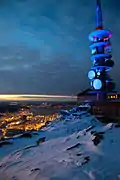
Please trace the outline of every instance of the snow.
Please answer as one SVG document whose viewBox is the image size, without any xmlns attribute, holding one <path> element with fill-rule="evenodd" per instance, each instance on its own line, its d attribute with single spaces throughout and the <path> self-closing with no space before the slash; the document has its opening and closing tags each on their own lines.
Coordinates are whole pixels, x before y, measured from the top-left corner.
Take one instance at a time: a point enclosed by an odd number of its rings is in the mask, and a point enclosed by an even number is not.
<svg viewBox="0 0 120 180">
<path fill-rule="evenodd" d="M 107 124 L 104 124 L 98 121 L 95 117 L 91 115 L 87 112 L 79 112 L 74 117 L 72 113 L 67 115 L 60 117 L 45 127 L 36 135 L 29 139 L 17 137 L 12 139 L 13 144 L 11 145 L 0 147 L 1 160 L 0 163 L 0 180 L 65 180 L 108 180 L 115 180 L 120 179 L 120 129 L 115 127 L 115 125 L 111 123 Z M 39 143 L 39 145 L 36 144 L 37 139 L 45 137 L 45 142 Z"/>
</svg>

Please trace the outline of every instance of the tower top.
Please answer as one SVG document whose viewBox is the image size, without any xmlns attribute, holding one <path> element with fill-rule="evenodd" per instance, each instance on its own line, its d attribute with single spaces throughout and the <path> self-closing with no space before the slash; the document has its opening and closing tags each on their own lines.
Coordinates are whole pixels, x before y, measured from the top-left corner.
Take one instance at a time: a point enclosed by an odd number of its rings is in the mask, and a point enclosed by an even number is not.
<svg viewBox="0 0 120 180">
<path fill-rule="evenodd" d="M 102 15 L 102 11 L 101 4 L 100 0 L 97 0 L 96 7 L 96 29 L 99 30 L 103 29 L 103 24 Z"/>
</svg>

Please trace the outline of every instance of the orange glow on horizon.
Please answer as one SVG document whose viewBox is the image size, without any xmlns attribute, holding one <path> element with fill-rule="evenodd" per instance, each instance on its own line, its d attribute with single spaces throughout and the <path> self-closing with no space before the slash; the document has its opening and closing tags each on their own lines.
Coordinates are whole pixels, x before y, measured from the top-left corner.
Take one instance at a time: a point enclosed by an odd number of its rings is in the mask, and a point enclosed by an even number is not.
<svg viewBox="0 0 120 180">
<path fill-rule="evenodd" d="M 61 100 L 76 100 L 77 98 L 76 96 L 58 95 L 46 95 L 32 94 L 0 94 L 0 100 L 11 100 L 15 101 L 16 100 L 20 101 L 25 100 L 37 100 L 35 101 L 39 100 L 43 101 L 41 100 L 47 100 L 45 101 L 50 100 L 56 100 L 54 99 L 58 100 L 56 99 Z"/>
</svg>

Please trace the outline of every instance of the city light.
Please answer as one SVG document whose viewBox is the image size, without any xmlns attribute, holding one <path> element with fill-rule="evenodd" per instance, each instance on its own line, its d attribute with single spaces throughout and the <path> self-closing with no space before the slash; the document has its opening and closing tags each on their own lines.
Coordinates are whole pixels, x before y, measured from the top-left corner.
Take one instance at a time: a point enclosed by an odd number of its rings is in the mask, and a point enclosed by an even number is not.
<svg viewBox="0 0 120 180">
<path fill-rule="evenodd" d="M 8 137 L 22 133 L 26 131 L 37 131 L 41 129 L 42 127 L 46 125 L 46 123 L 50 122 L 58 118 L 58 114 L 56 113 L 50 115 L 46 115 L 38 114 L 31 112 L 31 109 L 27 110 L 22 108 L 19 112 L 9 113 L 10 112 L 2 113 L 2 116 L 0 118 L 1 123 L 0 125 L 0 129 L 2 129 L 3 137 L 7 138 Z"/>
</svg>

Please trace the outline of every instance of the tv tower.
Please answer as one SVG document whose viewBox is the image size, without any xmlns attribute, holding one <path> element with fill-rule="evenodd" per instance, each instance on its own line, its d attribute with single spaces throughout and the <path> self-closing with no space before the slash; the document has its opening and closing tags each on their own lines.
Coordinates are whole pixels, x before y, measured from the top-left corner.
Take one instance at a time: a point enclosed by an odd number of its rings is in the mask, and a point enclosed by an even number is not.
<svg viewBox="0 0 120 180">
<path fill-rule="evenodd" d="M 108 72 L 112 69 L 114 65 L 114 61 L 112 59 L 111 46 L 110 39 L 112 35 L 111 31 L 103 29 L 102 11 L 101 6 L 100 0 L 97 0 L 96 7 L 96 25 L 95 30 L 91 33 L 89 35 L 90 44 L 90 48 L 92 53 L 91 58 L 92 63 L 92 67 L 89 72 L 88 75 L 89 80 L 90 78 L 90 85 L 97 95 L 98 99 L 105 99 L 107 92 L 111 92 L 115 87 L 115 85 L 114 83 L 108 74 Z"/>
</svg>

